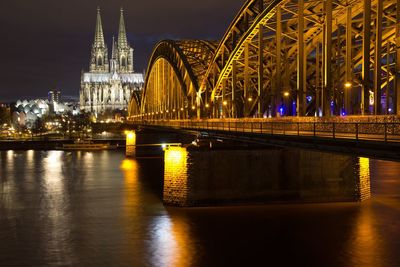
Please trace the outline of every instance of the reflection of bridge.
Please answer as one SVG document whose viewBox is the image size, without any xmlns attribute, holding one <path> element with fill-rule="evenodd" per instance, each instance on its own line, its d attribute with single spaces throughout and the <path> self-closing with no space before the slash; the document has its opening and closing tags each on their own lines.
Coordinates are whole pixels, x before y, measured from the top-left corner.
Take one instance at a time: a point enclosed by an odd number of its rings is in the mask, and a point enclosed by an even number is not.
<svg viewBox="0 0 400 267">
<path fill-rule="evenodd" d="M 327 0 L 323 1 L 305 0 L 249 0 L 242 8 L 230 26 L 220 43 L 190 40 L 180 41 L 163 41 L 158 44 L 154 51 L 148 68 L 144 92 L 140 100 L 136 99 L 132 101 L 130 111 L 131 119 L 153 119 L 230 118 L 291 116 L 323 116 L 352 114 L 367 115 L 400 114 L 400 0 Z"/>
</svg>

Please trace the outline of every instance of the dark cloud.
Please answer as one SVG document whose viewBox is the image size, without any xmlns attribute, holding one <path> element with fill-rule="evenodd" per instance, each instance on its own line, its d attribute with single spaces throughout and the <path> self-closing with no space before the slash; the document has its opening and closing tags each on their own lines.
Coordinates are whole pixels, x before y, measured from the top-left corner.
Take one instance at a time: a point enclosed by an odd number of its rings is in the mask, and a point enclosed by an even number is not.
<svg viewBox="0 0 400 267">
<path fill-rule="evenodd" d="M 57 0 L 0 0 L 0 49 L 2 56 L 0 67 L 0 101 L 6 101 L 26 97 L 46 96 L 48 90 L 57 87 L 66 95 L 78 95 L 80 83 L 80 74 L 82 69 L 87 69 L 90 53 L 90 47 L 94 34 L 96 6 L 100 6 L 102 10 L 103 25 L 108 44 L 117 32 L 120 6 L 124 7 L 129 40 L 135 49 L 135 65 L 137 71 L 143 71 L 147 66 L 148 58 L 155 43 L 162 39 L 220 39 L 237 12 L 243 4 L 245 0 L 203 0 L 199 1 L 177 0 L 120 1 L 72 0 L 67 1 Z"/>
</svg>

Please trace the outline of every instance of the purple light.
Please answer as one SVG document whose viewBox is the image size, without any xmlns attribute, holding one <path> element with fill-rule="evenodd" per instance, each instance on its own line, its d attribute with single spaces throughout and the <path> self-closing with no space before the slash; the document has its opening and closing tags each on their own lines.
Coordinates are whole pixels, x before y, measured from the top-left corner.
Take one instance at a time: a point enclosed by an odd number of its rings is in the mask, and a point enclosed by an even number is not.
<svg viewBox="0 0 400 267">
<path fill-rule="evenodd" d="M 280 115 L 283 116 L 284 114 L 284 108 L 282 107 L 280 107 L 279 112 L 280 110 Z"/>
</svg>

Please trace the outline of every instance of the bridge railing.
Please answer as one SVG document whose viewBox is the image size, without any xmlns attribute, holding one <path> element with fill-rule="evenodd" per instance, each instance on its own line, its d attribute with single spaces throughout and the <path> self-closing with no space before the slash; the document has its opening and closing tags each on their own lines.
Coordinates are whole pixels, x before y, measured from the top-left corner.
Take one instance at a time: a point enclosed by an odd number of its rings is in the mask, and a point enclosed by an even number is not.
<svg viewBox="0 0 400 267">
<path fill-rule="evenodd" d="M 269 121 L 246 121 L 234 120 L 230 121 L 204 120 L 181 120 L 177 121 L 143 121 L 139 124 L 169 127 L 178 129 L 197 130 L 219 131 L 237 133 L 247 133 L 267 135 L 296 136 L 328 138 L 339 139 L 368 140 L 390 142 L 400 142 L 400 123 L 396 122 L 291 122 Z"/>
</svg>

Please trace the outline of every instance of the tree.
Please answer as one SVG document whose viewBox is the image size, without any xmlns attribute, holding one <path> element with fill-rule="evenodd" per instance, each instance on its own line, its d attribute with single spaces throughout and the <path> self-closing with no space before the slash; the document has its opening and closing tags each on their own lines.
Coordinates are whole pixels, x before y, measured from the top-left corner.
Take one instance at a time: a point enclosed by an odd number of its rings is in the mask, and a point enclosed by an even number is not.
<svg viewBox="0 0 400 267">
<path fill-rule="evenodd" d="M 11 116 L 9 108 L 1 106 L 0 107 L 0 124 L 10 123 L 11 119 Z"/>
<path fill-rule="evenodd" d="M 40 134 L 40 135 L 44 132 L 45 128 L 45 124 L 43 119 L 39 117 L 35 122 L 33 126 L 32 127 L 32 133 L 35 133 L 36 135 Z"/>
</svg>

